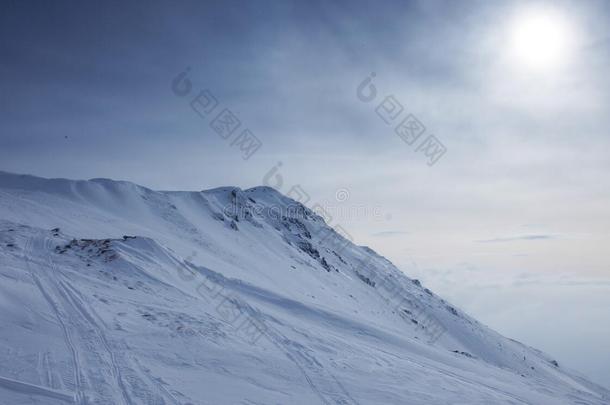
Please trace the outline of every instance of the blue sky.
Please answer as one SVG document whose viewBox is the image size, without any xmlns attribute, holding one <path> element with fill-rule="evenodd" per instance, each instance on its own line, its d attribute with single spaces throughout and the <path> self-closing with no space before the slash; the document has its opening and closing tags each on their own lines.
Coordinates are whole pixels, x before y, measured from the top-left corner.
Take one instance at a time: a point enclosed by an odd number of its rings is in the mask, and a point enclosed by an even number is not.
<svg viewBox="0 0 610 405">
<path fill-rule="evenodd" d="M 606 385 L 610 383 L 610 259 L 607 248 L 610 241 L 609 112 L 610 5 L 603 1 L 524 2 L 520 1 L 256 2 L 147 2 L 143 5 L 108 2 L 96 4 L 8 1 L 0 7 L 1 82 L 0 169 L 49 177 L 126 179 L 157 189 L 205 189 L 223 185 L 249 187 L 268 182 L 286 193 L 297 185 L 331 214 L 333 224 L 342 226 L 357 243 L 370 245 L 405 270 L 502 333 L 537 346 Z M 510 33 L 532 6 L 562 15 L 571 28 L 561 61 L 541 70 L 531 69 L 514 56 Z M 408 145 L 393 130 L 406 114 L 413 114 L 447 149 L 432 167 L 417 145 Z M 246 160 L 232 138 L 224 139 L 209 126 L 219 109 L 229 109 L 263 145 Z M 218 101 L 218 109 L 201 118 L 188 103 L 204 88 Z M 404 109 L 397 121 L 386 125 L 375 109 L 389 95 Z M 188 67 L 192 92 L 181 98 L 172 91 L 172 80 Z M 357 97 L 357 87 L 373 73 L 377 99 L 367 103 Z"/>
</svg>

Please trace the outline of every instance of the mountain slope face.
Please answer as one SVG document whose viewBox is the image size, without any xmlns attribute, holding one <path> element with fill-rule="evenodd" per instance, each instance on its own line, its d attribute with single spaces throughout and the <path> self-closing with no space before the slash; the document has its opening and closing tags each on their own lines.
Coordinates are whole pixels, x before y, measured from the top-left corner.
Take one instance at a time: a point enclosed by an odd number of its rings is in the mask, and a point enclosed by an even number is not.
<svg viewBox="0 0 610 405">
<path fill-rule="evenodd" d="M 200 192 L 157 192 L 131 183 L 97 179 L 87 181 L 53 180 L 0 173 L 0 404 L 365 404 L 609 404 L 609 392 L 564 369 L 545 354 L 497 334 L 432 293 L 369 248 L 354 245 L 330 229 L 318 214 L 266 186 L 251 189 L 223 188 Z"/>
</svg>

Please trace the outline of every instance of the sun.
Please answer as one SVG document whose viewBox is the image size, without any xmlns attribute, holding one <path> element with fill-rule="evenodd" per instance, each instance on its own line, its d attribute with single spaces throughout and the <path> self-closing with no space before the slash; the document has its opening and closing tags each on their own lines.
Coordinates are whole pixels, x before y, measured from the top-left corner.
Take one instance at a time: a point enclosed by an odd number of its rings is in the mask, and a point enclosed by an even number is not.
<svg viewBox="0 0 610 405">
<path fill-rule="evenodd" d="M 509 44 L 511 59 L 520 67 L 538 71 L 547 71 L 561 66 L 569 56 L 574 38 L 574 32 L 569 18 L 559 10 L 553 9 L 536 7 L 522 10 L 515 15 L 510 25 Z"/>
</svg>

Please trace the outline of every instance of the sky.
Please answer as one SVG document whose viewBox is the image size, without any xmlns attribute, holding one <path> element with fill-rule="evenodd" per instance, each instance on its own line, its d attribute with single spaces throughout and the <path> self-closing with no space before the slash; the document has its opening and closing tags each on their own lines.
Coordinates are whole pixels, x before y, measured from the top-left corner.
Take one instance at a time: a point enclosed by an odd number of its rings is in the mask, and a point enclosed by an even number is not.
<svg viewBox="0 0 610 405">
<path fill-rule="evenodd" d="M 331 223 L 359 244 L 371 246 L 407 273 L 501 333 L 543 350 L 597 382 L 610 387 L 610 159 L 610 99 L 608 69 L 610 58 L 610 3 L 603 1 L 355 1 L 145 2 L 51 2 L 3 1 L 0 10 L 0 170 L 50 177 L 124 179 L 159 190 L 198 190 L 229 185 L 245 188 L 265 184 L 326 210 Z M 399 129 L 415 121 L 419 130 L 406 134 Z"/>
</svg>

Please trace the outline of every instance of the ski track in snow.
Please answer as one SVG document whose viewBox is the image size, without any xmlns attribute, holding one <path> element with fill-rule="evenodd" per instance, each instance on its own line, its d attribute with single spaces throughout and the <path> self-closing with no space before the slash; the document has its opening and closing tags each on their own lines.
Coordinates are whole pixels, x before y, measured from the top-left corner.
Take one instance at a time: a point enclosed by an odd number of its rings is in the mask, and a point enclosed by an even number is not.
<svg viewBox="0 0 610 405">
<path fill-rule="evenodd" d="M 74 385 L 74 403 L 78 405 L 82 405 L 86 404 L 83 391 L 82 376 L 80 368 L 80 361 L 78 352 L 75 347 L 72 336 L 56 303 L 49 294 L 47 289 L 43 285 L 38 275 L 34 273 L 29 265 L 28 266 L 32 279 L 47 302 L 55 315 L 64 335 L 66 345 L 69 350 L 71 355 L 74 377 L 73 383 Z M 27 239 L 26 244 L 24 261 L 28 264 L 31 257 L 34 257 L 34 248 L 32 239 Z"/>
<path fill-rule="evenodd" d="M 134 400 L 125 383 L 120 366 L 117 361 L 117 356 L 104 332 L 105 327 L 102 321 L 93 309 L 89 308 L 80 294 L 70 283 L 66 277 L 56 266 L 50 257 L 40 269 L 50 270 L 51 274 L 45 271 L 31 272 L 32 279 L 56 316 L 65 337 L 65 343 L 71 354 L 74 373 L 74 403 L 80 405 L 112 403 L 116 404 L 133 405 L 138 403 L 147 404 L 151 402 Z M 107 360 L 93 365 L 91 369 L 98 369 L 102 364 L 106 366 L 106 370 L 100 374 L 95 376 L 82 369 L 84 354 L 91 349 L 98 356 Z M 100 385 L 113 384 L 115 388 L 114 392 L 120 392 L 120 401 L 115 396 L 110 403 L 107 398 L 98 398 Z M 26 243 L 26 260 L 35 255 L 35 239 L 28 239 Z M 45 238 L 36 248 L 49 251 L 54 247 L 51 240 Z M 82 340 L 92 347 L 85 347 L 74 344 L 77 340 Z M 105 378 L 99 379 L 105 375 L 111 375 L 112 383 Z M 63 319 L 68 319 L 72 327 L 68 327 Z M 50 370 L 46 369 L 46 373 L 50 382 Z M 89 389 L 86 393 L 86 383 L 88 379 Z M 155 404 L 166 404 L 164 400 Z M 172 403 L 178 403 L 173 396 Z M 152 384 L 155 380 L 149 380 Z M 73 337 L 78 334 L 78 338 Z"/>
</svg>

